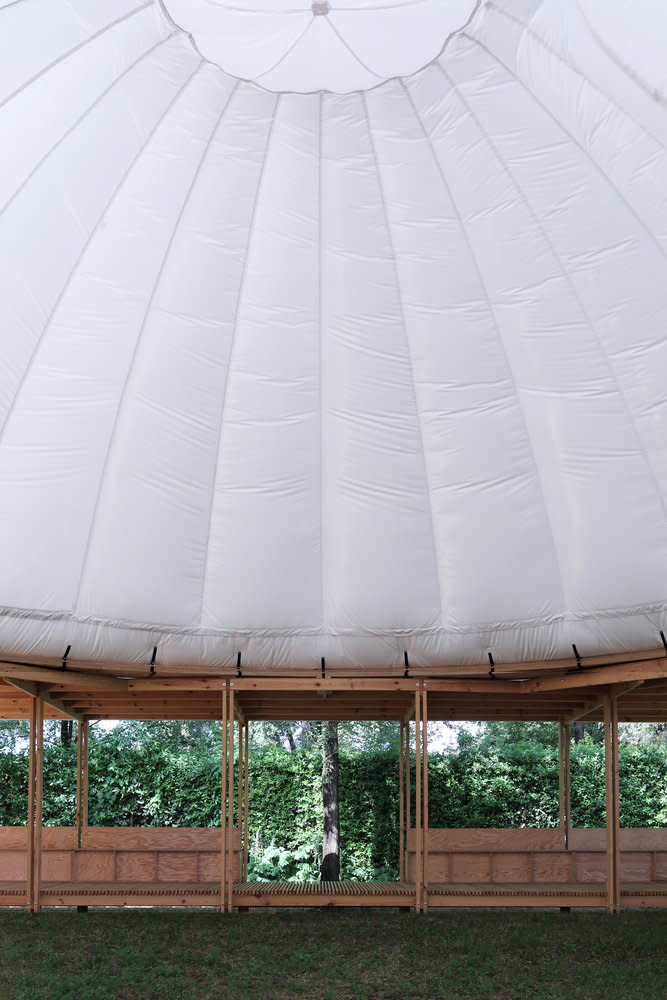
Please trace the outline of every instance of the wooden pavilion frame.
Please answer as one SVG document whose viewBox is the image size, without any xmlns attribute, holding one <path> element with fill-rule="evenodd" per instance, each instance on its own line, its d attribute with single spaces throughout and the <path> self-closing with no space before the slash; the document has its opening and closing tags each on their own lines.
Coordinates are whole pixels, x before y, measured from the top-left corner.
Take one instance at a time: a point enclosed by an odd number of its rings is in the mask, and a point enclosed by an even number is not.
<svg viewBox="0 0 667 1000">
<path fill-rule="evenodd" d="M 418 912 L 453 906 L 595 906 L 618 912 L 622 906 L 667 907 L 667 830 L 620 830 L 619 820 L 618 724 L 624 721 L 662 721 L 667 719 L 667 652 L 664 648 L 615 656 L 504 665 L 417 667 L 381 674 L 302 671 L 271 675 L 229 670 L 198 672 L 184 666 L 90 664 L 71 660 L 0 660 L 0 717 L 30 720 L 27 827 L 0 828 L 0 905 L 24 906 L 36 913 L 44 906 L 133 905 L 210 905 L 226 912 L 256 906 L 362 905 L 412 907 Z M 399 723 L 399 882 L 277 883 L 247 881 L 248 821 L 248 723 L 254 720 L 393 720 Z M 221 826 L 214 829 L 97 828 L 88 826 L 88 722 L 95 719 L 219 719 L 222 723 L 221 772 Z M 560 723 L 560 827 L 546 830 L 440 830 L 429 827 L 428 721 L 549 720 Z M 572 827 L 569 766 L 570 724 L 581 719 L 604 722 L 606 759 L 606 829 L 578 831 Z M 76 825 L 73 829 L 42 827 L 43 719 L 77 719 Z M 414 758 L 414 814 L 411 769 Z"/>
</svg>

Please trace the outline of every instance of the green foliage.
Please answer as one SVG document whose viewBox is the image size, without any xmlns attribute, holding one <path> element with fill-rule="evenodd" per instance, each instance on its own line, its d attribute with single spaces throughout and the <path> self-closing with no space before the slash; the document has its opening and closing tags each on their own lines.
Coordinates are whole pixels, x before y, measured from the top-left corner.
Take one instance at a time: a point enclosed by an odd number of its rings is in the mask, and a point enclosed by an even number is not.
<svg viewBox="0 0 667 1000">
<path fill-rule="evenodd" d="M 220 727 L 209 723 L 132 723 L 109 730 L 91 729 L 90 756 L 89 819 L 93 826 L 217 826 L 220 820 Z M 462 732 L 457 750 L 430 755 L 430 820 L 432 827 L 552 827 L 558 824 L 558 751 L 547 730 L 525 729 L 530 739 L 516 739 L 522 732 L 494 729 L 473 735 Z M 290 752 L 271 739 L 253 747 L 250 757 L 250 875 L 256 879 L 317 879 L 322 831 L 321 764 L 316 727 L 302 746 Z M 392 730 L 374 733 L 373 749 L 359 749 L 359 732 L 340 741 L 341 878 L 393 878 L 398 874 L 398 770 L 396 749 L 387 749 Z M 663 741 L 625 743 L 620 749 L 622 826 L 667 826 L 667 744 Z M 581 827 L 604 825 L 604 748 L 587 736 L 572 748 L 572 799 L 574 824 Z M 48 825 L 73 825 L 75 817 L 76 746 L 62 747 L 55 728 L 46 740 L 44 819 Z M 0 825 L 21 825 L 26 821 L 27 748 L 23 739 L 14 753 L 0 751 Z"/>
</svg>

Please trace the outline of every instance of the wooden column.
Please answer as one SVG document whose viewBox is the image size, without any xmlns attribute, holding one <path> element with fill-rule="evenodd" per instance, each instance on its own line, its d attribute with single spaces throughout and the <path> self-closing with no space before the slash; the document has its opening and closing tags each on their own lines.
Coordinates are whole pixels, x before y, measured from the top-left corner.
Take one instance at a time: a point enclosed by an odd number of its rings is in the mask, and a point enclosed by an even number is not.
<svg viewBox="0 0 667 1000">
<path fill-rule="evenodd" d="M 246 720 L 245 727 L 246 731 L 245 742 L 244 779 L 244 807 L 243 811 L 244 819 L 244 850 L 241 876 L 243 880 L 247 880 L 248 863 L 249 853 L 249 724 Z"/>
<path fill-rule="evenodd" d="M 422 874 L 423 881 L 422 906 L 423 913 L 428 911 L 429 856 L 429 802 L 428 791 L 429 787 L 428 780 L 428 704 L 426 682 L 424 682 L 421 694 L 422 698 L 422 710 L 421 714 L 422 726 L 422 803 L 423 807 L 422 826 L 423 847 Z"/>
<path fill-rule="evenodd" d="M 238 724 L 238 736 L 239 740 L 238 747 L 237 774 L 237 805 L 236 809 L 237 823 L 239 831 L 239 844 L 240 852 L 239 857 L 241 878 L 243 878 L 243 859 L 245 847 L 244 832 L 244 810 L 245 792 L 244 788 L 245 766 L 245 728 L 241 719 L 239 717 Z"/>
<path fill-rule="evenodd" d="M 80 849 L 84 844 L 84 832 L 88 825 L 88 762 L 89 728 L 88 720 L 84 719 L 78 723 L 77 734 L 77 769 L 76 810 L 77 845 Z"/>
<path fill-rule="evenodd" d="M 571 780 L 570 729 L 569 723 L 561 722 L 559 728 L 559 806 L 560 826 L 563 837 L 564 849 L 569 850 L 569 845 L 571 826 Z"/>
<path fill-rule="evenodd" d="M 406 880 L 409 880 L 408 859 L 409 859 L 408 840 L 408 836 L 411 826 L 411 755 L 410 722 L 408 717 L 404 724 L 404 749 L 403 753 L 404 759 L 404 826 L 405 830 L 404 851 L 404 867 Z"/>
<path fill-rule="evenodd" d="M 401 721 L 399 727 L 399 877 L 401 882 L 407 881 L 407 877 L 405 863 L 405 842 L 406 838 L 405 821 L 405 769 L 404 736 L 405 723 Z"/>
<path fill-rule="evenodd" d="M 421 718 L 421 691 L 418 687 L 415 693 L 415 912 L 421 912 L 422 908 L 423 856 L 422 815 L 422 765 L 421 742 L 422 733 Z"/>
<path fill-rule="evenodd" d="M 220 908 L 222 912 L 226 912 L 227 906 L 227 823 L 228 801 L 228 772 L 227 763 L 229 743 L 228 722 L 228 709 L 229 705 L 228 690 L 228 685 L 226 682 L 222 688 L 221 723 L 221 841 L 220 864 Z"/>
<path fill-rule="evenodd" d="M 28 798 L 27 834 L 28 838 L 28 869 L 27 904 L 30 911 L 36 914 L 40 909 L 42 848 L 43 776 L 43 731 L 44 705 L 42 695 L 38 694 L 32 699 L 30 725 Z"/>
<path fill-rule="evenodd" d="M 229 744 L 228 753 L 228 812 L 226 874 L 227 902 L 226 908 L 228 913 L 232 911 L 232 900 L 234 876 L 233 862 L 234 850 L 234 756 L 235 734 L 235 693 L 233 688 L 230 684 L 228 695 Z"/>
<path fill-rule="evenodd" d="M 606 833 L 608 912 L 619 913 L 621 903 L 620 884 L 620 818 L 619 785 L 618 734 L 618 700 L 613 694 L 609 694 L 604 701 L 605 758 L 606 772 Z"/>
</svg>

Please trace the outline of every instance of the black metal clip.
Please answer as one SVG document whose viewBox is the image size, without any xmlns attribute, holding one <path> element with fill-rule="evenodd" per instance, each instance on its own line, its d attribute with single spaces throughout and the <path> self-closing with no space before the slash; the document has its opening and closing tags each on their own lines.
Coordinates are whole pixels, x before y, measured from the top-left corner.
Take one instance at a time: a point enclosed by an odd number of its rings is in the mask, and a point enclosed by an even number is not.
<svg viewBox="0 0 667 1000">
<path fill-rule="evenodd" d="M 488 672 L 488 676 L 492 679 L 496 679 L 495 676 L 495 664 L 492 652 L 488 650 L 488 656 L 490 667 Z"/>
<path fill-rule="evenodd" d="M 67 647 L 62 659 L 62 664 L 61 668 L 63 671 L 67 670 L 67 662 L 71 648 L 71 643 Z"/>
<path fill-rule="evenodd" d="M 577 665 L 577 670 L 584 670 L 581 657 L 579 653 L 575 644 L 572 644 L 572 648 L 576 659 Z"/>
<path fill-rule="evenodd" d="M 408 655 L 407 649 L 404 653 L 404 678 L 408 678 L 409 676 L 410 665 Z"/>
<path fill-rule="evenodd" d="M 157 651 L 157 645 L 153 649 L 152 655 L 150 663 L 150 674 L 151 676 L 155 675 L 155 667 Z"/>
<path fill-rule="evenodd" d="M 321 676 L 324 680 L 326 678 L 325 665 L 325 659 L 323 656 L 321 659 Z"/>
<path fill-rule="evenodd" d="M 237 654 L 237 664 L 236 662 L 237 677 L 242 677 L 242 673 L 241 666 L 242 655 L 240 651 Z"/>
</svg>

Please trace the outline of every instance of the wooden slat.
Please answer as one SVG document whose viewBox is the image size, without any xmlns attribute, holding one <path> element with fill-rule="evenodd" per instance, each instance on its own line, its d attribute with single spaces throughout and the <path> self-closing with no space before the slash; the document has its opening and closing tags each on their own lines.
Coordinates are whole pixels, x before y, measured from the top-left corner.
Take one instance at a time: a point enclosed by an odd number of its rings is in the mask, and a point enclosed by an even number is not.
<svg viewBox="0 0 667 1000">
<path fill-rule="evenodd" d="M 228 767 L 228 819 L 227 842 L 227 854 L 223 862 L 226 868 L 227 896 L 227 910 L 231 913 L 232 907 L 233 875 L 232 864 L 232 842 L 234 827 L 234 748 L 235 724 L 234 705 L 235 693 L 230 683 L 228 695 L 228 716 L 229 738 Z"/>
<path fill-rule="evenodd" d="M 422 783 L 421 740 L 421 693 L 418 689 L 415 694 L 415 723 L 414 727 L 415 735 L 415 844 L 416 854 L 415 877 L 415 912 L 421 912 L 423 887 L 423 846 L 422 823 Z"/>
<path fill-rule="evenodd" d="M 401 719 L 399 730 L 399 858 L 400 878 L 402 882 L 406 877 L 405 836 L 405 767 L 404 734 L 405 724 Z"/>
<path fill-rule="evenodd" d="M 222 690 L 221 701 L 222 706 L 221 715 L 221 799 L 221 870 L 220 893 L 220 908 L 222 912 L 226 912 L 227 906 L 227 868 L 226 864 L 227 848 L 227 820 L 228 794 L 227 761 L 229 745 L 228 720 L 229 706 L 228 693 L 229 687 L 225 685 Z"/>
<path fill-rule="evenodd" d="M 76 815 L 77 841 L 78 847 L 82 847 L 84 842 L 84 832 L 88 824 L 88 746 L 89 730 L 87 720 L 83 719 L 78 723 L 77 734 L 77 774 L 76 797 Z"/>
<path fill-rule="evenodd" d="M 562 722 L 559 726 L 559 819 L 563 840 L 563 846 L 568 847 L 571 825 L 571 752 L 570 725 Z"/>
<path fill-rule="evenodd" d="M 422 701 L 422 764 L 423 768 L 422 783 L 422 800 L 423 804 L 422 837 L 423 841 L 422 852 L 422 877 L 424 889 L 422 896 L 422 911 L 427 912 L 428 908 L 428 895 L 426 890 L 429 880 L 429 841 L 428 837 L 429 823 L 429 795 L 428 772 L 428 698 L 426 689 L 422 687 L 421 697 Z"/>
</svg>

